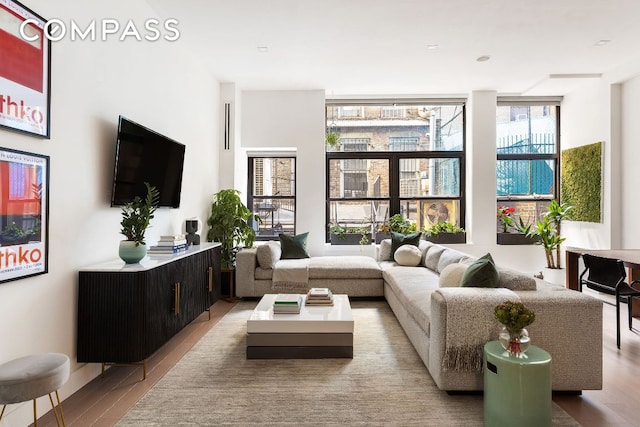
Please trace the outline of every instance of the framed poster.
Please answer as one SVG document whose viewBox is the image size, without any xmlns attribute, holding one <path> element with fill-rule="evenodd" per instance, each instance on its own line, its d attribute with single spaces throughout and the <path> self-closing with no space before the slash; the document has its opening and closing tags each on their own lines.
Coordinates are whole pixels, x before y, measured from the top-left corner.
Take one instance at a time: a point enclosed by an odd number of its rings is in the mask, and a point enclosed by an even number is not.
<svg viewBox="0 0 640 427">
<path fill-rule="evenodd" d="M 48 272 L 49 157 L 0 147 L 0 283 Z"/>
<path fill-rule="evenodd" d="M 0 127 L 49 139 L 50 135 L 50 87 L 51 41 L 45 35 L 45 20 L 15 0 L 0 0 L 0 59 L 0 119 Z"/>
</svg>

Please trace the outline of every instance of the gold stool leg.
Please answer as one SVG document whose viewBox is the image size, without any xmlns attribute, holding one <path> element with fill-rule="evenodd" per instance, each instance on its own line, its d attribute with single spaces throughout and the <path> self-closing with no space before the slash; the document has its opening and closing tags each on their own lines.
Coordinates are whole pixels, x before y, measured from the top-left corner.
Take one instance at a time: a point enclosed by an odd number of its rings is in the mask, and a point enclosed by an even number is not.
<svg viewBox="0 0 640 427">
<path fill-rule="evenodd" d="M 5 405 L 7 404 L 3 405 L 3 408 L 1 412 L 0 413 L 0 421 L 2 418 L 7 405 Z"/>
<path fill-rule="evenodd" d="M 53 413 L 56 420 L 56 425 L 59 426 L 60 426 L 60 421 L 58 417 L 57 409 L 54 403 L 51 393 L 48 394 L 49 397 Z"/>
<path fill-rule="evenodd" d="M 34 397 L 33 401 L 33 405 L 34 421 L 34 427 L 37 427 L 37 411 L 36 404 L 36 400 Z"/>
<path fill-rule="evenodd" d="M 63 427 L 66 427 L 66 422 L 64 418 L 63 410 L 59 396 L 58 390 L 56 390 L 56 396 L 61 419 Z"/>
</svg>

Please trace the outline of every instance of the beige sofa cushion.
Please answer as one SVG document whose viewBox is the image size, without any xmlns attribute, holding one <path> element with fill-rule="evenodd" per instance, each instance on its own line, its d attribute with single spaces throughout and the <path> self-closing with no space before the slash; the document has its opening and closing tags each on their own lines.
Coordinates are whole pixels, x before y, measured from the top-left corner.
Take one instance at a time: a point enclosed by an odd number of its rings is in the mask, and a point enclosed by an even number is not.
<svg viewBox="0 0 640 427">
<path fill-rule="evenodd" d="M 425 256 L 424 263 L 425 267 L 426 267 L 434 272 L 438 272 L 438 263 L 441 256 L 446 248 L 442 246 L 437 245 L 433 245 L 429 247 Z"/>
<path fill-rule="evenodd" d="M 264 269 L 272 269 L 276 263 L 280 260 L 282 252 L 279 242 L 274 241 L 270 241 L 256 247 L 256 256 L 259 266 Z"/>
<path fill-rule="evenodd" d="M 372 257 L 364 256 L 319 256 L 309 258 L 309 279 L 346 279 L 350 278 L 359 279 L 378 279 L 382 277 L 382 272 L 380 266 Z"/>
<path fill-rule="evenodd" d="M 537 290 L 536 280 L 531 276 L 526 275 L 516 271 L 504 268 L 498 267 L 498 287 L 501 287 L 517 291 L 528 291 Z"/>
<path fill-rule="evenodd" d="M 412 266 L 414 267 L 419 265 L 422 259 L 422 252 L 419 248 L 412 245 L 403 245 L 396 250 L 394 254 L 394 259 L 399 265 L 404 266 Z"/>
<path fill-rule="evenodd" d="M 469 266 L 465 264 L 457 263 L 453 263 L 448 265 L 444 268 L 440 274 L 439 281 L 439 287 L 459 287 L 461 282 L 462 277 L 464 273 Z"/>
</svg>

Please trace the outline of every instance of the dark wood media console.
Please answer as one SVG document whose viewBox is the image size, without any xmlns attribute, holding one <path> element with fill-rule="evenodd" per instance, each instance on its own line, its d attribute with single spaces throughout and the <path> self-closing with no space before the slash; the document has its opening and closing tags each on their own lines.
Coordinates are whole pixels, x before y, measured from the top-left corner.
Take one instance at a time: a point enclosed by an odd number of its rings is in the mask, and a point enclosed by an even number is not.
<svg viewBox="0 0 640 427">
<path fill-rule="evenodd" d="M 183 328 L 211 306 L 221 296 L 220 243 L 204 243 L 178 255 L 154 255 L 145 257 L 139 264 L 126 265 L 118 260 L 79 270 L 79 281 L 77 336 L 77 361 L 103 363 L 103 368 L 107 364 L 142 364 L 146 375 L 146 359 Z"/>
</svg>

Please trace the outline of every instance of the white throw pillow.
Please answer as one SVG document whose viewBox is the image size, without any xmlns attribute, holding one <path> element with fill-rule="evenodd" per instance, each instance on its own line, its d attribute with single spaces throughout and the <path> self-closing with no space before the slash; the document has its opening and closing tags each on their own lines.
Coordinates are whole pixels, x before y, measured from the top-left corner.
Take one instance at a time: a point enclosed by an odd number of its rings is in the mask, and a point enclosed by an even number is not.
<svg viewBox="0 0 640 427">
<path fill-rule="evenodd" d="M 272 269 L 276 263 L 280 260 L 281 256 L 281 248 L 279 242 L 271 241 L 264 244 L 257 246 L 256 251 L 256 256 L 259 266 L 264 269 Z"/>
<path fill-rule="evenodd" d="M 464 273 L 469 266 L 470 265 L 458 263 L 453 263 L 448 265 L 444 268 L 440 274 L 439 281 L 439 287 L 456 287 L 460 286 L 461 280 Z"/>
<path fill-rule="evenodd" d="M 394 259 L 399 265 L 404 266 L 418 266 L 422 259 L 422 251 L 417 247 L 413 245 L 406 244 L 398 248 L 394 254 Z"/>
</svg>

